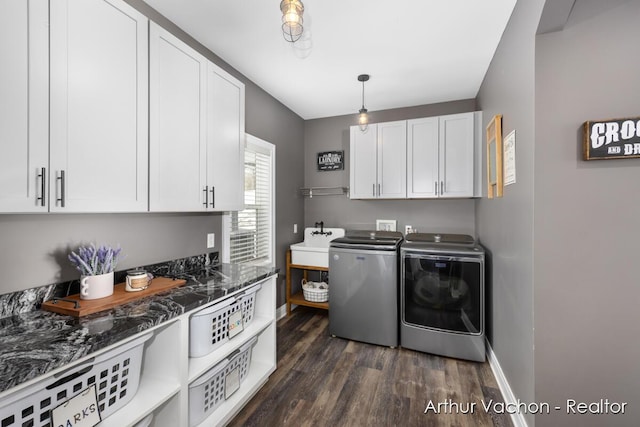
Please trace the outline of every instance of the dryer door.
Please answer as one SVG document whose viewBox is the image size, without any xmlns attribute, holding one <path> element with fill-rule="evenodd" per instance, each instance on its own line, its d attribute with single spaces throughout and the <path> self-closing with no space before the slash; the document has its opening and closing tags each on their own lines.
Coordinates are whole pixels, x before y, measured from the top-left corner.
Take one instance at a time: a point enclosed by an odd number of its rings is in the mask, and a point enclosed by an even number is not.
<svg viewBox="0 0 640 427">
<path fill-rule="evenodd" d="M 403 253 L 402 260 L 401 300 L 402 310 L 402 322 L 409 325 L 446 331 L 470 334 L 482 334 L 484 326 L 482 301 L 484 297 L 484 264 L 481 258 L 432 255 L 421 253 Z"/>
</svg>

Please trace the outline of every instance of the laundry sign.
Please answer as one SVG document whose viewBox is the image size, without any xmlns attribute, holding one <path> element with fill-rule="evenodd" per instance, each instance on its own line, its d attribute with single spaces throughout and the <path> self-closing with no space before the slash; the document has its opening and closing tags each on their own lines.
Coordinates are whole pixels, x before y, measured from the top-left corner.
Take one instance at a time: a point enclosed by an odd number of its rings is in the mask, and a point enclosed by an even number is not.
<svg viewBox="0 0 640 427">
<path fill-rule="evenodd" d="M 321 152 L 317 154 L 317 163 L 318 171 L 323 171 L 344 170 L 344 151 L 328 151 L 326 152 Z"/>
<path fill-rule="evenodd" d="M 584 122 L 584 139 L 583 144 L 584 160 L 612 159 L 629 158 L 640 158 L 640 117 L 632 118 L 591 121 Z"/>
</svg>

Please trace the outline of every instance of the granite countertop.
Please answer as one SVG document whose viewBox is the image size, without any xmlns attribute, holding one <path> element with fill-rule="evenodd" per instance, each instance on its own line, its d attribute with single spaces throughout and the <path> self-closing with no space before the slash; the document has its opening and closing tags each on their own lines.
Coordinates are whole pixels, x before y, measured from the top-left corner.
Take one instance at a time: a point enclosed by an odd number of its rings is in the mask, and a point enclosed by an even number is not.
<svg viewBox="0 0 640 427">
<path fill-rule="evenodd" d="M 208 303 L 218 300 L 277 273 L 277 268 L 227 264 L 219 264 L 202 268 L 190 273 L 182 273 L 179 277 L 188 280 L 185 285 L 102 312 L 78 318 L 40 310 L 34 310 L 0 319 L 0 393 L 79 359 L 89 354 L 168 321 Z"/>
</svg>

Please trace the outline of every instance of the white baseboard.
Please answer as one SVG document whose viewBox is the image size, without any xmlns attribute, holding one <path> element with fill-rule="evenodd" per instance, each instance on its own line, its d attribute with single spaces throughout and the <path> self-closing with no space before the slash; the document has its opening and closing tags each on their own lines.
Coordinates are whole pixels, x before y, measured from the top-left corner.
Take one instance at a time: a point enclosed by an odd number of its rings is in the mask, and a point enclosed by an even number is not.
<svg viewBox="0 0 640 427">
<path fill-rule="evenodd" d="M 285 317 L 287 313 L 286 308 L 286 303 L 281 306 L 277 308 L 276 313 L 276 320 L 280 320 L 281 318 Z"/>
<path fill-rule="evenodd" d="M 517 404 L 517 400 L 506 378 L 498 360 L 488 340 L 486 340 L 487 357 L 492 371 L 494 375 L 506 403 Z M 522 413 L 515 413 L 511 415 L 511 420 L 514 426 L 515 427 L 529 427 Z"/>
</svg>

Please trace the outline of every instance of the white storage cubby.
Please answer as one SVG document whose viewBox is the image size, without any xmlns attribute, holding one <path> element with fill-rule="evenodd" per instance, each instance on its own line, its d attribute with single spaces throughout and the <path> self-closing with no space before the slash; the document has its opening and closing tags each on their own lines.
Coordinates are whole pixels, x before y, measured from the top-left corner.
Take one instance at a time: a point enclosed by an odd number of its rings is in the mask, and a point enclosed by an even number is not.
<svg viewBox="0 0 640 427">
<path fill-rule="evenodd" d="M 261 387 L 276 368 L 276 317 L 275 306 L 276 300 L 275 275 L 260 282 L 260 286 L 247 290 L 257 289 L 253 298 L 253 318 L 241 332 L 207 355 L 197 358 L 189 358 L 190 317 L 194 312 L 209 307 L 204 306 L 134 336 L 51 372 L 44 376 L 36 378 L 0 394 L 0 402 L 17 395 L 24 396 L 44 382 L 49 383 L 74 370 L 81 370 L 93 361 L 111 354 L 116 354 L 128 345 L 139 343 L 143 348 L 137 391 L 131 400 L 113 412 L 100 423 L 100 427 L 115 427 L 144 425 L 152 416 L 151 427 L 172 427 L 189 425 L 189 386 L 201 376 L 227 358 L 235 356 L 244 347 L 251 346 L 250 362 L 243 372 L 240 388 L 202 421 L 199 425 L 208 427 L 227 424 Z M 237 296 L 240 302 L 244 293 L 240 291 L 229 294 L 230 299 Z"/>
</svg>

